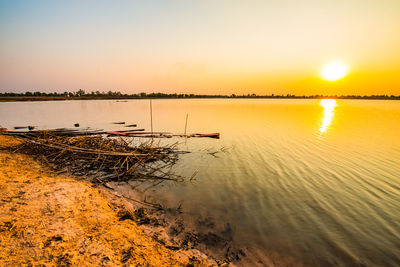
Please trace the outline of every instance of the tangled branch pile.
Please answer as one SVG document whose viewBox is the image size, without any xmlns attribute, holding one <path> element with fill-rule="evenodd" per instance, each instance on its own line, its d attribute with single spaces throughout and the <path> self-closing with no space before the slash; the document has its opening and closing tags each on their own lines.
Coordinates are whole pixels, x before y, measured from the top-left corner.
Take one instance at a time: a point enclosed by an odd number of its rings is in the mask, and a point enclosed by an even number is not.
<svg viewBox="0 0 400 267">
<path fill-rule="evenodd" d="M 180 180 L 179 176 L 174 175 L 171 171 L 172 166 L 176 163 L 179 153 L 176 148 L 176 144 L 163 146 L 157 145 L 155 147 L 152 141 L 133 145 L 122 138 L 108 138 L 100 135 L 96 136 L 78 136 L 72 137 L 56 135 L 52 133 L 44 132 L 33 134 L 15 135 L 24 142 L 17 149 L 20 151 L 37 156 L 52 167 L 59 172 L 67 172 L 79 176 L 84 176 L 97 183 L 103 183 L 111 181 L 144 180 Z"/>
</svg>

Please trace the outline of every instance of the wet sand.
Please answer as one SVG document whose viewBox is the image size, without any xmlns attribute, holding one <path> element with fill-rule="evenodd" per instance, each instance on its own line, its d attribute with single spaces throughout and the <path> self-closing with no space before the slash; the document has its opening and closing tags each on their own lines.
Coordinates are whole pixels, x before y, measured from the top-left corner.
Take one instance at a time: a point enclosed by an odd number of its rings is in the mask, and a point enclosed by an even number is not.
<svg viewBox="0 0 400 267">
<path fill-rule="evenodd" d="M 43 264 L 58 265 L 137 266 L 205 266 L 214 263 L 200 252 L 195 250 L 183 250 L 179 248 L 168 248 L 145 233 L 142 228 L 137 225 L 134 207 L 128 202 L 105 189 L 97 188 L 88 182 L 64 175 L 58 175 L 31 157 L 12 150 L 13 145 L 19 144 L 16 139 L 0 135 L 0 160 L 1 164 L 0 179 L 0 265 L 4 266 L 19 265 L 38 265 Z"/>
</svg>

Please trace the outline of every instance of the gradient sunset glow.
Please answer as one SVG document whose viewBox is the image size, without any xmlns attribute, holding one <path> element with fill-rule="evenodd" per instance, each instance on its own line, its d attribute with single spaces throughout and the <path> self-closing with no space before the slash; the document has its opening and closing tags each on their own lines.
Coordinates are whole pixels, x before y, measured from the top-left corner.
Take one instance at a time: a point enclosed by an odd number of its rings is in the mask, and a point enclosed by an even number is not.
<svg viewBox="0 0 400 267">
<path fill-rule="evenodd" d="M 0 91 L 23 92 L 29 90 L 56 91 L 60 92 L 79 89 L 92 90 L 119 90 L 125 93 L 149 92 L 213 94 L 295 94 L 299 95 L 324 94 L 400 94 L 400 0 L 304 1 L 135 1 L 14 1 L 0 0 Z M 321 77 L 321 72 L 326 64 L 339 60 L 347 63 L 351 68 L 347 75 L 333 82 Z"/>
</svg>

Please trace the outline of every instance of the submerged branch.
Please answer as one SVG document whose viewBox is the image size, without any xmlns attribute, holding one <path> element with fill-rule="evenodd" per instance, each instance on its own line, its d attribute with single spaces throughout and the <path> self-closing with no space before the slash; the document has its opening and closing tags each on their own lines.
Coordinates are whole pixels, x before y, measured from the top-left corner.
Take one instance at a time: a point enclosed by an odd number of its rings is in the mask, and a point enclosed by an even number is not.
<svg viewBox="0 0 400 267">
<path fill-rule="evenodd" d="M 185 152 L 176 150 L 177 143 L 171 145 L 161 146 L 162 145 L 147 142 L 134 145 L 130 142 L 126 142 L 123 138 L 108 138 L 100 135 L 80 136 L 73 137 L 46 132 L 42 132 L 39 134 L 35 133 L 34 135 L 27 134 L 23 135 L 19 134 L 15 136 L 21 140 L 23 143 L 14 149 L 36 156 L 40 156 L 41 160 L 50 165 L 58 172 L 68 172 L 80 176 L 84 176 L 96 183 L 103 183 L 111 181 L 144 180 L 167 180 L 178 181 L 182 179 L 179 176 L 172 174 L 171 169 L 178 159 L 178 155 Z"/>
</svg>

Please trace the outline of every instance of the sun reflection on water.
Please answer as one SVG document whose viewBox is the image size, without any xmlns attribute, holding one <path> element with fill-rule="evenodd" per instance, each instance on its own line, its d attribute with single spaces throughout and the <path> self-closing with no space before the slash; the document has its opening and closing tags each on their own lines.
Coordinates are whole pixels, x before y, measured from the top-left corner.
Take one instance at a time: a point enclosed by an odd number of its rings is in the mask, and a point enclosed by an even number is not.
<svg viewBox="0 0 400 267">
<path fill-rule="evenodd" d="M 334 114 L 335 108 L 337 104 L 335 99 L 322 99 L 320 102 L 321 105 L 324 109 L 323 117 L 321 123 L 320 131 L 321 133 L 325 133 L 328 129 L 332 121 Z"/>
</svg>

